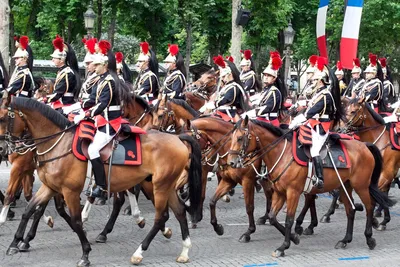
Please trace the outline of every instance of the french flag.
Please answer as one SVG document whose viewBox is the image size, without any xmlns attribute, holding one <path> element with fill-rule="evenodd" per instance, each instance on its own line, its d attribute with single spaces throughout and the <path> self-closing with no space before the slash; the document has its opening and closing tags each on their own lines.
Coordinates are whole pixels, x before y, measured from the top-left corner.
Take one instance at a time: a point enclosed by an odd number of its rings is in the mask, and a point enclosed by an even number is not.
<svg viewBox="0 0 400 267">
<path fill-rule="evenodd" d="M 329 3 L 329 0 L 320 0 L 317 16 L 316 35 L 317 33 L 317 43 L 320 55 L 321 56 L 327 58 L 328 58 L 325 29 L 326 25 L 327 12 Z"/>
<path fill-rule="evenodd" d="M 346 9 L 342 31 L 341 41 L 340 46 L 340 60 L 342 63 L 343 68 L 349 69 L 353 69 L 353 59 L 357 57 L 358 41 L 360 25 L 361 21 L 363 4 L 364 0 L 348 0 Z"/>
</svg>

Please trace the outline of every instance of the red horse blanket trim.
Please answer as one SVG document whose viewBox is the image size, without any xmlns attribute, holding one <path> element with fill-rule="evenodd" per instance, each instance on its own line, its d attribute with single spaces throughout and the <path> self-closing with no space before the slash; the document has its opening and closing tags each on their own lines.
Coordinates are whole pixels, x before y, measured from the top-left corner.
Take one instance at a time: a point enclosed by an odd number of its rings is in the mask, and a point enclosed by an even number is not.
<svg viewBox="0 0 400 267">
<path fill-rule="evenodd" d="M 339 169 L 350 168 L 351 164 L 347 149 L 344 145 L 342 141 L 337 140 L 330 144 L 330 149 L 335 165 Z M 298 131 L 293 132 L 292 147 L 292 153 L 296 163 L 302 166 L 308 166 L 308 162 L 311 160 L 304 150 L 304 146 L 299 140 Z M 323 159 L 322 158 L 324 168 L 334 168 L 330 158 L 327 153 Z M 350 136 L 346 135 L 344 140 L 349 140 L 354 139 Z M 328 141 L 331 142 L 333 141 Z"/>
<path fill-rule="evenodd" d="M 76 129 L 72 145 L 72 151 L 75 156 L 76 157 L 80 160 L 85 161 L 87 161 L 84 150 L 87 149 L 88 144 L 92 141 L 93 141 L 96 130 L 96 128 L 93 121 L 87 121 L 85 120 L 80 122 Z"/>
<path fill-rule="evenodd" d="M 122 127 L 122 131 L 132 133 L 142 134 L 146 134 L 146 131 L 140 127 L 131 125 L 126 119 L 122 119 L 121 122 Z M 129 129 L 129 130 L 126 128 L 128 125 Z"/>
<path fill-rule="evenodd" d="M 265 118 L 261 117 L 256 117 L 256 120 L 262 121 L 268 123 L 269 123 L 276 127 L 279 127 L 280 124 L 278 119 L 269 120 Z"/>
<path fill-rule="evenodd" d="M 398 122 L 396 123 L 392 123 L 390 126 L 390 136 L 391 146 L 393 150 L 399 150 L 400 152 L 400 144 L 399 139 L 400 131 L 400 123 Z"/>
</svg>

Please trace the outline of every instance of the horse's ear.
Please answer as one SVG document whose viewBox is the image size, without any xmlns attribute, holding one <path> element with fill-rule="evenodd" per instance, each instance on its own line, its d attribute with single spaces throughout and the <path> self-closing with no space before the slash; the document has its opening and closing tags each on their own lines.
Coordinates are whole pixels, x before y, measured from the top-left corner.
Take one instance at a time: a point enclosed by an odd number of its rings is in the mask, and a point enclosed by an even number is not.
<svg viewBox="0 0 400 267">
<path fill-rule="evenodd" d="M 242 122 L 242 127 L 244 128 L 248 126 L 249 119 L 250 118 L 246 115 Z"/>
<path fill-rule="evenodd" d="M 219 76 L 220 70 L 219 69 L 215 71 L 215 75 L 218 76 Z"/>
<path fill-rule="evenodd" d="M 365 99 L 364 95 L 362 98 L 361 96 L 358 100 L 359 105 L 360 104 L 364 103 Z"/>
</svg>

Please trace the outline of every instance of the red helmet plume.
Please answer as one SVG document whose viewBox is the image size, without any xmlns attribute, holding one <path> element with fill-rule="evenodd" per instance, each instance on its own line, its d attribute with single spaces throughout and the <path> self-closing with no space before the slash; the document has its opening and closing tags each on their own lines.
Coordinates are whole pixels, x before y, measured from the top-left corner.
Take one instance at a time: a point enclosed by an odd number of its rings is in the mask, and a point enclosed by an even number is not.
<svg viewBox="0 0 400 267">
<path fill-rule="evenodd" d="M 317 64 L 317 66 L 318 70 L 323 71 L 324 67 L 327 63 L 327 58 L 325 57 L 318 57 Z"/>
<path fill-rule="evenodd" d="M 252 51 L 250 50 L 244 50 L 243 55 L 246 60 L 250 60 L 252 56 Z"/>
<path fill-rule="evenodd" d="M 174 44 L 170 44 L 168 45 L 169 49 L 169 53 L 173 56 L 175 56 L 179 53 L 179 49 L 178 45 Z"/>
<path fill-rule="evenodd" d="M 19 40 L 19 42 L 21 49 L 26 50 L 29 43 L 29 38 L 26 36 L 21 36 Z"/>
<path fill-rule="evenodd" d="M 106 40 L 101 40 L 98 44 L 100 51 L 103 55 L 107 55 L 108 52 L 111 48 L 111 44 Z"/>
<path fill-rule="evenodd" d="M 337 65 L 335 66 L 337 66 L 337 70 L 342 70 L 343 68 L 342 63 L 339 61 L 337 61 Z"/>
<path fill-rule="evenodd" d="M 58 49 L 61 53 L 64 49 L 64 42 L 62 38 L 58 35 L 56 35 L 56 37 L 53 41 L 53 45 L 55 49 Z"/>
<path fill-rule="evenodd" d="M 147 55 L 149 51 L 149 44 L 146 42 L 141 42 L 140 44 L 141 50 L 143 54 Z"/>
<path fill-rule="evenodd" d="M 360 60 L 358 58 L 354 58 L 353 61 L 353 65 L 360 68 L 361 67 Z"/>
<path fill-rule="evenodd" d="M 226 59 L 231 62 L 234 63 L 234 58 L 231 56 L 226 56 Z"/>
<path fill-rule="evenodd" d="M 91 54 L 93 54 L 95 53 L 95 46 L 97 42 L 97 39 L 96 38 L 92 38 L 88 40 L 87 39 L 85 44 L 87 49 Z"/>
<path fill-rule="evenodd" d="M 213 57 L 213 59 L 214 63 L 220 67 L 223 68 L 227 67 L 226 66 L 226 62 L 225 62 L 223 57 L 221 55 L 217 55 L 219 56 Z"/>
<path fill-rule="evenodd" d="M 277 71 L 278 70 L 279 70 L 282 65 L 282 61 L 280 57 L 276 57 L 272 58 L 271 66 L 273 70 Z"/>
<path fill-rule="evenodd" d="M 272 59 L 276 57 L 279 57 L 280 59 L 280 55 L 279 51 L 271 51 L 270 54 L 270 58 Z"/>
<path fill-rule="evenodd" d="M 371 65 L 376 66 L 377 62 L 377 55 L 370 53 L 369 54 L 369 60 Z"/>
<path fill-rule="evenodd" d="M 318 56 L 317 55 L 313 55 L 309 57 L 309 63 L 313 68 L 316 64 L 318 59 Z"/>
<path fill-rule="evenodd" d="M 118 63 L 122 63 L 123 57 L 123 53 L 121 52 L 116 52 L 115 54 L 116 62 Z"/>
<path fill-rule="evenodd" d="M 382 67 L 382 68 L 386 68 L 387 65 L 386 58 L 380 58 L 379 60 Z"/>
</svg>

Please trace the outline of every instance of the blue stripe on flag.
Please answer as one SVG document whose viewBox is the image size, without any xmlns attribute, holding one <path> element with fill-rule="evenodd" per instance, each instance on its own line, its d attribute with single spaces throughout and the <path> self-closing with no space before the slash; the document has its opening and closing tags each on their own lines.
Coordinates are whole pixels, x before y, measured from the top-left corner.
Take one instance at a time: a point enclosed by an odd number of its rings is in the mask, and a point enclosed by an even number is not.
<svg viewBox="0 0 400 267">
<path fill-rule="evenodd" d="M 363 7 L 363 4 L 364 0 L 348 0 L 348 4 L 347 6 L 362 7 Z M 322 3 L 323 0 L 321 0 Z"/>
<path fill-rule="evenodd" d="M 326 6 L 328 6 L 329 2 L 329 0 L 320 0 L 319 7 L 320 8 Z"/>
</svg>

